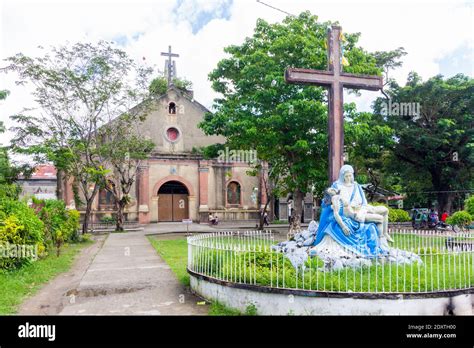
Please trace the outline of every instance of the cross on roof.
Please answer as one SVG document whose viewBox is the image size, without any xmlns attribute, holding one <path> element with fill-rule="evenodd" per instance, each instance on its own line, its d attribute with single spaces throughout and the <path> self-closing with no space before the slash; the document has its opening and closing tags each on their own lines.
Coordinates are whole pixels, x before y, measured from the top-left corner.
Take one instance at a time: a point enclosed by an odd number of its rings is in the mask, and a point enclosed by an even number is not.
<svg viewBox="0 0 474 348">
<path fill-rule="evenodd" d="M 285 78 L 286 82 L 296 84 L 304 84 L 328 87 L 329 94 L 329 178 L 331 182 L 336 181 L 340 169 L 343 164 L 344 132 L 343 117 L 343 87 L 349 88 L 371 90 L 379 90 L 383 88 L 383 78 L 379 76 L 352 74 L 342 72 L 340 39 L 342 30 L 340 26 L 332 26 L 328 33 L 328 70 L 323 71 L 319 70 L 294 68 L 288 68 L 285 72 Z"/>
<path fill-rule="evenodd" d="M 167 75 L 168 85 L 169 86 L 171 85 L 173 80 L 177 75 L 176 70 L 176 66 L 175 61 L 172 60 L 172 57 L 179 57 L 179 54 L 172 53 L 171 45 L 170 44 L 168 52 L 161 52 L 161 56 L 167 56 L 168 58 L 165 62 L 165 75 Z"/>
</svg>

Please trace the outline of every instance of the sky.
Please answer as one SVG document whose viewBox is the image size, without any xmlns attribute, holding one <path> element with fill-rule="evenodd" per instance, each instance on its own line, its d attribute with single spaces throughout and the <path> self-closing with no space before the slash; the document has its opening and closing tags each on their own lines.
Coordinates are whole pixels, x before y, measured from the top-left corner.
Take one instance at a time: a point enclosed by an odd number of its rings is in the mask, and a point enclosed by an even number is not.
<svg viewBox="0 0 474 348">
<path fill-rule="evenodd" d="M 259 17 L 271 23 L 284 20 L 285 14 L 253 0 L 118 0 L 48 1 L 0 0 L 1 33 L 0 38 L 0 66 L 6 66 L 5 58 L 19 52 L 29 55 L 41 54 L 38 46 L 48 47 L 77 42 L 96 42 L 101 39 L 111 41 L 129 53 L 134 59 L 163 70 L 165 57 L 159 55 L 171 45 L 173 52 L 181 55 L 176 60 L 178 76 L 192 81 L 195 99 L 210 109 L 213 99 L 218 96 L 212 89 L 207 76 L 225 56 L 224 47 L 234 44 L 241 44 L 246 37 L 252 36 L 256 21 Z M 402 46 L 408 53 L 403 59 L 403 65 L 391 74 L 400 84 L 404 84 L 410 71 L 416 71 L 425 80 L 437 74 L 451 76 L 459 72 L 474 77 L 474 35 L 473 1 L 387 1 L 294 0 L 290 1 L 272 0 L 261 0 L 267 4 L 295 15 L 308 9 L 322 21 L 330 20 L 339 22 L 345 32 L 361 32 L 359 45 L 368 51 L 392 50 Z M 35 104 L 28 88 L 15 86 L 15 75 L 0 74 L 0 89 L 10 89 L 10 96 L 0 103 L 0 119 L 8 128 L 12 126 L 9 116 Z M 380 96 L 379 92 L 363 91 L 360 97 L 344 94 L 345 102 L 355 101 L 359 110 L 368 111 L 373 100 Z M 0 135 L 0 144 L 7 145 L 12 135 L 8 132 Z"/>
</svg>

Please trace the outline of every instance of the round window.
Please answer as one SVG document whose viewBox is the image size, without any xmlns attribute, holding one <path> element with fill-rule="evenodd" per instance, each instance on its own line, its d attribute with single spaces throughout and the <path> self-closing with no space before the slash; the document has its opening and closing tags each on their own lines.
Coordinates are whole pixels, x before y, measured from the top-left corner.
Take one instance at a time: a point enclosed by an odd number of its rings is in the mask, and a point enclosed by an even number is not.
<svg viewBox="0 0 474 348">
<path fill-rule="evenodd" d="M 176 141 L 178 138 L 180 133 L 179 133 L 178 129 L 174 128 L 175 127 L 171 127 L 167 129 L 166 134 L 167 137 L 169 141 Z"/>
</svg>

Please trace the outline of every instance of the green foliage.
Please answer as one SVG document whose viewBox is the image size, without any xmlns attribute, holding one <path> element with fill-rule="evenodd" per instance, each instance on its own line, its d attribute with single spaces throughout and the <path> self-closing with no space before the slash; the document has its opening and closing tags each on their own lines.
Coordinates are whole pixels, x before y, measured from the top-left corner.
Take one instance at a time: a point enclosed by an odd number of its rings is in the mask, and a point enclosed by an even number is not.
<svg viewBox="0 0 474 348">
<path fill-rule="evenodd" d="M 148 238 L 150 242 L 155 249 L 158 253 L 165 261 L 171 268 L 171 269 L 181 283 L 186 286 L 189 286 L 190 282 L 190 278 L 188 273 L 186 269 L 187 265 L 187 240 L 184 238 L 180 239 L 164 240 L 159 240 L 150 236 Z"/>
<path fill-rule="evenodd" d="M 462 228 L 463 228 L 469 225 L 474 220 L 472 215 L 469 212 L 465 211 L 458 211 L 453 214 L 446 219 L 446 222 L 451 225 L 456 225 Z"/>
<path fill-rule="evenodd" d="M 327 125 L 327 103 L 325 90 L 320 87 L 289 84 L 284 81 L 284 71 L 288 67 L 310 68 L 323 70 L 327 68 L 327 50 L 326 45 L 327 29 L 331 22 L 318 22 L 317 17 L 303 11 L 298 17 L 288 17 L 281 23 L 271 24 L 261 19 L 258 20 L 252 37 L 247 38 L 242 44 L 229 46 L 223 50 L 230 56 L 221 60 L 216 67 L 209 75 L 213 89 L 221 95 L 214 102 L 215 113 L 207 114 L 200 126 L 206 134 L 226 136 L 228 147 L 233 149 L 256 150 L 260 160 L 268 162 L 271 169 L 271 178 L 275 185 L 275 193 L 282 195 L 295 191 L 308 192 L 313 184 L 320 194 L 327 185 L 327 158 L 328 148 Z M 358 34 L 346 33 L 345 55 L 351 64 L 344 71 L 353 73 L 380 74 L 381 70 L 372 56 L 357 46 Z M 347 123 L 346 129 L 357 128 L 366 121 L 361 118 L 359 123 Z M 352 144 L 354 131 L 348 131 L 345 143 Z M 365 136 L 373 130 L 366 128 L 359 137 Z M 386 130 L 381 126 L 379 131 L 385 134 Z M 354 110 L 353 117 L 357 117 Z"/>
<path fill-rule="evenodd" d="M 167 79 L 163 77 L 159 77 L 154 79 L 153 79 L 151 83 L 150 82 L 149 90 L 150 94 L 160 96 L 166 93 L 168 86 Z"/>
<path fill-rule="evenodd" d="M 410 214 L 404 210 L 402 209 L 392 208 L 383 203 L 376 203 L 374 202 L 369 204 L 376 206 L 385 206 L 389 211 L 389 222 L 407 222 L 411 221 Z"/>
<path fill-rule="evenodd" d="M 78 241 L 78 236 L 77 232 L 79 225 L 79 212 L 75 210 L 67 210 L 63 201 L 61 200 L 50 199 L 46 200 L 38 200 L 34 199 L 34 206 L 38 211 L 38 215 L 44 224 L 44 232 L 47 246 L 50 248 L 55 247 L 58 257 L 63 243 L 70 241 Z"/>
<path fill-rule="evenodd" d="M 145 117 L 151 104 L 147 88 L 150 69 L 137 64 L 123 51 L 116 48 L 109 42 L 101 41 L 96 44 L 84 43 L 54 47 L 43 55 L 33 58 L 20 53 L 6 59 L 9 65 L 2 71 L 17 73 L 19 84 L 33 83 L 33 93 L 43 112 L 37 117 L 29 115 L 27 111 L 10 117 L 18 124 L 12 129 L 15 135 L 11 142 L 13 150 L 19 153 L 33 155 L 35 160 L 40 161 L 49 160 L 65 177 L 74 178 L 85 200 L 87 207 L 82 231 L 86 232 L 91 210 L 91 205 L 109 170 L 103 166 L 107 159 L 103 155 L 109 153 L 101 147 L 106 143 L 107 137 L 100 131 L 104 125 L 117 124 L 115 120 L 130 119 L 138 115 Z M 122 156 L 123 151 L 116 151 Z"/>
<path fill-rule="evenodd" d="M 2 199 L 0 202 L 0 221 L 5 221 L 5 219 L 11 216 L 15 216 L 19 224 L 23 226 L 22 231 L 22 240 L 24 244 L 34 244 L 43 242 L 43 232 L 44 224 L 38 217 L 33 209 L 27 206 L 24 202 L 8 199 Z"/>
<path fill-rule="evenodd" d="M 34 295 L 41 287 L 60 273 L 68 271 L 72 265 L 75 255 L 84 247 L 88 246 L 90 243 L 82 244 L 70 244 L 64 248 L 63 253 L 58 257 L 51 255 L 20 268 L 12 270 L 0 270 L 0 315 L 15 314 L 19 306 L 26 297 Z"/>
<path fill-rule="evenodd" d="M 0 100 L 2 100 L 6 99 L 6 97 L 11 93 L 7 90 L 0 90 Z"/>
<path fill-rule="evenodd" d="M 168 83 L 167 78 L 163 77 L 158 77 L 153 79 L 149 86 L 149 91 L 151 95 L 161 96 L 167 92 L 168 88 Z M 192 89 L 192 82 L 185 79 L 174 78 L 172 82 L 175 87 L 183 91 L 188 91 Z"/>
<path fill-rule="evenodd" d="M 239 310 L 231 308 L 228 307 L 224 305 L 217 301 L 213 302 L 212 301 L 209 311 L 208 315 L 213 316 L 241 316 L 242 314 Z"/>
<path fill-rule="evenodd" d="M 18 185 L 14 184 L 9 184 L 3 183 L 5 184 L 0 184 L 0 200 L 4 199 L 8 199 L 17 200 L 21 191 L 21 189 Z"/>
<path fill-rule="evenodd" d="M 192 89 L 192 82 L 185 79 L 176 78 L 174 79 L 173 80 L 173 84 L 179 89 L 184 91 L 188 91 Z"/>
<path fill-rule="evenodd" d="M 474 216 L 474 195 L 472 195 L 469 197 L 464 201 L 465 209 L 471 216 Z"/>
<path fill-rule="evenodd" d="M 112 216 L 103 216 L 100 220 L 100 222 L 105 223 L 115 223 L 116 221 L 116 219 Z"/>
<path fill-rule="evenodd" d="M 411 219 L 409 213 L 402 209 L 390 208 L 389 209 L 389 222 L 407 222 L 411 221 Z"/>
<path fill-rule="evenodd" d="M 10 269 L 18 267 L 28 263 L 38 257 L 44 256 L 44 240 L 43 231 L 44 227 L 43 223 L 36 215 L 33 209 L 30 208 L 23 202 L 6 198 L 0 198 L 0 247 L 9 248 L 11 244 L 16 248 L 23 245 L 34 248 L 34 252 L 27 255 L 11 255 L 12 257 L 4 258 L 0 257 L 0 269 Z"/>
<path fill-rule="evenodd" d="M 246 308 L 244 314 L 248 316 L 256 316 L 258 314 L 257 309 L 257 308 L 254 303 L 250 303 Z"/>
<path fill-rule="evenodd" d="M 419 103 L 420 109 L 418 114 L 415 106 L 410 114 L 408 109 L 402 114 L 387 109 L 387 99 L 381 98 L 375 102 L 375 124 L 389 126 L 393 131 L 393 142 L 389 144 L 390 152 L 385 161 L 385 169 L 393 177 L 399 177 L 398 182 L 408 193 L 409 201 L 414 201 L 413 196 L 424 204 L 431 200 L 437 200 L 440 212 L 445 210 L 455 198 L 455 194 L 449 191 L 461 190 L 473 186 L 474 146 L 474 113 L 474 79 L 461 74 L 448 78 L 438 75 L 424 82 L 416 73 L 411 73 L 404 87 L 392 81 L 387 91 L 392 103 L 406 103 Z M 431 196 L 414 194 L 409 191 L 437 191 L 438 193 Z"/>
</svg>

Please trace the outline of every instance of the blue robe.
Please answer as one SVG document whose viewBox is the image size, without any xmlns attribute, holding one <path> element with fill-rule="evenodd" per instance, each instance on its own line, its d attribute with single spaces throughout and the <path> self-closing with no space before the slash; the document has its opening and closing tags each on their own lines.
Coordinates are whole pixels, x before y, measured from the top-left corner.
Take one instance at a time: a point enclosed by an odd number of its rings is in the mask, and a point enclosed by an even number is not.
<svg viewBox="0 0 474 348">
<path fill-rule="evenodd" d="M 313 244 L 315 246 L 319 244 L 323 239 L 327 235 L 331 236 L 336 242 L 345 248 L 354 253 L 361 256 L 370 258 L 387 253 L 388 251 L 380 245 L 379 236 L 379 232 L 375 223 L 362 223 L 343 215 L 343 205 L 341 201 L 339 203 L 339 214 L 344 224 L 350 229 L 350 233 L 347 237 L 335 219 L 333 210 L 329 204 L 322 203 L 322 208 L 319 225 L 315 240 Z M 362 194 L 362 199 L 366 202 L 360 186 L 356 184 L 350 200 L 351 202 L 356 194 Z M 335 187 L 336 183 L 332 185 Z"/>
</svg>

